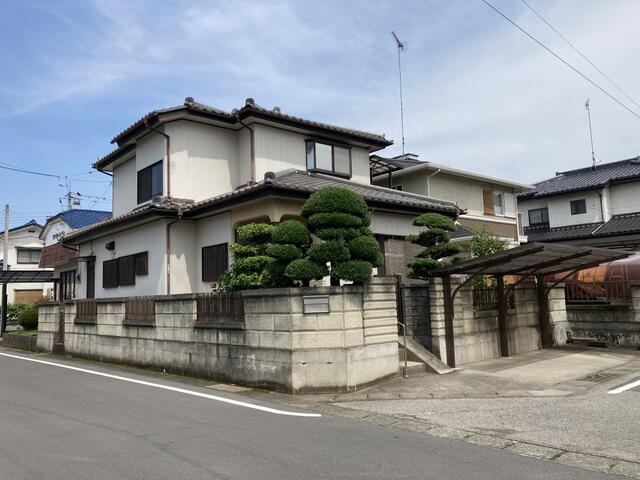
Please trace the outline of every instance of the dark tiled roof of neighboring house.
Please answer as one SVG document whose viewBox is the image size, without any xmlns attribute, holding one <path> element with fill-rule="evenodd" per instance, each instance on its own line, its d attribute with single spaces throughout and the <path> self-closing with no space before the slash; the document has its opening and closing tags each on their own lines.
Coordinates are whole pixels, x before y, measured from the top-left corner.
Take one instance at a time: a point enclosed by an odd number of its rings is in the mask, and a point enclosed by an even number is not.
<svg viewBox="0 0 640 480">
<path fill-rule="evenodd" d="M 588 237 L 592 236 L 597 229 L 604 224 L 601 222 L 597 223 L 592 223 L 570 226 L 550 228 L 548 227 L 524 227 L 524 233 L 528 238 L 528 242 L 539 242 L 556 241 L 574 239 Z"/>
<path fill-rule="evenodd" d="M 32 226 L 38 227 L 42 228 L 42 224 L 41 226 L 35 219 L 31 219 L 31 220 L 21 225 L 11 228 L 9 228 L 8 232 L 12 232 L 15 231 Z M 0 236 L 4 234 L 4 231 L 0 231 Z"/>
<path fill-rule="evenodd" d="M 456 230 L 454 231 L 449 233 L 449 235 L 450 239 L 455 240 L 460 239 L 469 238 L 473 236 L 473 232 L 470 230 L 466 228 L 461 225 L 457 224 L 456 226 Z"/>
<path fill-rule="evenodd" d="M 594 168 L 590 167 L 563 172 L 558 172 L 556 177 L 536 183 L 533 190 L 518 195 L 519 200 L 543 197 L 584 190 L 603 187 L 611 183 L 628 181 L 634 179 L 640 179 L 640 157 L 636 157 L 630 159 L 598 165 Z"/>
<path fill-rule="evenodd" d="M 210 212 L 247 200 L 252 195 L 283 195 L 292 194 L 303 199 L 321 188 L 331 186 L 342 187 L 362 195 L 369 206 L 384 206 L 390 209 L 405 211 L 410 214 L 416 212 L 437 211 L 454 217 L 463 212 L 453 203 L 429 198 L 424 196 L 371 185 L 361 184 L 316 173 L 312 174 L 296 170 L 288 170 L 256 183 L 240 187 L 233 191 L 194 203 L 181 205 L 181 213 L 184 218 L 198 217 Z M 156 215 L 173 216 L 177 215 L 177 207 L 166 203 L 156 205 L 149 204 L 120 216 L 67 233 L 62 240 L 66 243 L 93 231 L 138 220 L 144 217 Z"/>
<path fill-rule="evenodd" d="M 614 215 L 602 228 L 597 231 L 597 236 L 608 235 L 615 235 L 619 234 L 640 232 L 640 212 L 626 214 Z"/>
<path fill-rule="evenodd" d="M 83 209 L 73 209 L 61 212 L 47 219 L 47 223 L 60 218 L 72 228 L 75 229 L 82 228 L 111 218 L 113 214 L 109 211 L 103 211 Z"/>
<path fill-rule="evenodd" d="M 252 117 L 283 125 L 301 128 L 305 127 L 330 134 L 336 134 L 345 138 L 358 140 L 381 149 L 394 143 L 390 140 L 385 138 L 385 136 L 368 132 L 305 119 L 295 116 L 282 113 L 279 108 L 268 109 L 259 105 L 252 99 L 247 99 L 243 107 L 228 112 L 196 102 L 191 97 L 187 97 L 182 105 L 151 111 L 125 129 L 114 137 L 110 143 L 119 143 L 119 148 L 101 158 L 93 165 L 97 168 L 101 168 L 107 165 L 117 157 L 125 153 L 126 143 L 129 139 L 152 126 L 156 126 L 165 121 L 175 120 L 189 115 L 202 117 L 241 127 L 241 121 Z"/>
</svg>

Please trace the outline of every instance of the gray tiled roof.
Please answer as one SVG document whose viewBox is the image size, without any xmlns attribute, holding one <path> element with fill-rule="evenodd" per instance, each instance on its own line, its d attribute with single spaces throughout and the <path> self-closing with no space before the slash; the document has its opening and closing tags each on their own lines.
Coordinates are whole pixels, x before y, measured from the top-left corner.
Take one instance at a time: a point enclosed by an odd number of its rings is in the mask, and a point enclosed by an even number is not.
<svg viewBox="0 0 640 480">
<path fill-rule="evenodd" d="M 252 99 L 248 99 L 243 107 L 228 112 L 195 101 L 192 97 L 188 97 L 182 105 L 151 111 L 118 134 L 112 139 L 111 143 L 117 143 L 130 133 L 143 126 L 147 122 L 153 123 L 154 118 L 161 114 L 178 112 L 202 114 L 213 117 L 234 124 L 238 123 L 238 117 L 240 120 L 252 116 L 262 116 L 280 123 L 286 123 L 311 127 L 359 138 L 384 146 L 393 144 L 393 142 L 381 135 L 363 131 L 305 119 L 283 113 L 278 109 L 267 109 L 255 103 Z"/>
<path fill-rule="evenodd" d="M 640 232 L 640 212 L 626 214 L 614 215 L 602 228 L 597 231 L 597 236 L 608 235 L 613 235 L 627 233 L 633 233 Z"/>
<path fill-rule="evenodd" d="M 535 184 L 535 189 L 517 196 L 521 200 L 526 199 L 543 197 L 576 191 L 602 187 L 613 182 L 622 181 L 640 177 L 640 157 L 636 157 L 629 159 L 605 164 L 597 165 L 595 169 L 591 167 L 563 172 L 559 172 L 556 177 L 540 182 Z"/>
<path fill-rule="evenodd" d="M 570 226 L 552 228 L 544 227 L 527 227 L 524 229 L 524 233 L 528 238 L 528 242 L 541 242 L 565 240 L 588 237 L 592 236 L 597 229 L 604 224 L 600 222 L 598 223 L 592 223 Z"/>
<path fill-rule="evenodd" d="M 369 205 L 384 205 L 401 210 L 436 211 L 456 217 L 461 211 L 454 203 L 429 198 L 424 196 L 371 185 L 361 184 L 329 176 L 295 170 L 288 170 L 251 185 L 247 185 L 230 192 L 197 202 L 183 205 L 181 214 L 186 218 L 199 216 L 209 211 L 217 209 L 255 193 L 266 192 L 276 194 L 280 192 L 293 192 L 298 193 L 305 197 L 324 187 L 332 186 L 341 187 L 355 192 L 361 195 Z M 168 204 L 155 206 L 148 204 L 130 212 L 69 233 L 65 237 L 66 242 L 94 230 L 105 228 L 147 215 L 160 214 L 173 214 L 177 211 L 175 207 Z"/>
</svg>

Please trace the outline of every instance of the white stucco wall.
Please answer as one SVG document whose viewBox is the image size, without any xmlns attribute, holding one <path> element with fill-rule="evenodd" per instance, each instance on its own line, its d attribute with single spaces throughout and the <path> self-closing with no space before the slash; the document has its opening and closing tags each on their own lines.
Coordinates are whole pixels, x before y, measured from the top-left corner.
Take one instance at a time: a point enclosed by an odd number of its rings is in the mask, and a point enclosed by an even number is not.
<svg viewBox="0 0 640 480">
<path fill-rule="evenodd" d="M 191 293 L 197 290 L 198 270 L 198 259 L 196 255 L 196 221 L 184 220 L 171 225 L 170 266 L 171 294 Z"/>
<path fill-rule="evenodd" d="M 71 228 L 65 221 L 59 218 L 47 224 L 44 230 L 41 235 L 45 246 L 53 245 L 57 242 L 60 235 L 67 232 L 71 230 Z"/>
<path fill-rule="evenodd" d="M 80 256 L 86 256 L 95 255 L 96 259 L 95 274 L 96 274 L 95 293 L 97 298 L 165 294 L 165 271 L 166 221 L 161 220 L 100 238 L 91 242 L 80 244 Z M 148 252 L 148 275 L 136 276 L 136 284 L 132 286 L 125 286 L 113 288 L 103 288 L 102 275 L 104 261 L 146 251 Z M 81 271 L 81 285 L 75 287 L 83 299 L 86 294 L 86 280 Z M 115 241 L 115 251 L 109 251 L 105 249 L 106 242 Z"/>
<path fill-rule="evenodd" d="M 35 226 L 9 232 L 8 253 L 8 264 L 12 270 L 34 270 L 39 268 L 37 264 L 19 264 L 17 261 L 17 249 L 21 247 L 24 248 L 42 248 L 45 244 L 39 237 L 42 228 Z M 8 303 L 15 303 L 15 290 L 45 290 L 53 285 L 46 283 L 12 283 L 7 286 Z M 4 250 L 4 236 L 0 234 L 0 258 L 2 258 Z"/>
<path fill-rule="evenodd" d="M 617 184 L 611 186 L 609 190 L 610 202 L 610 211 L 611 215 L 617 215 L 627 213 L 634 213 L 640 211 L 640 182 L 635 182 L 631 183 Z"/>
<path fill-rule="evenodd" d="M 554 196 L 540 199 L 525 200 L 519 201 L 519 208 L 523 215 L 523 220 L 524 226 L 529 226 L 528 210 L 547 207 L 549 210 L 549 226 L 552 228 L 556 227 L 576 225 L 602 221 L 602 215 L 600 202 L 600 198 L 597 191 L 584 191 L 571 194 Z M 570 202 L 574 200 L 579 200 L 586 199 L 586 213 L 573 215 L 571 213 Z"/>
<path fill-rule="evenodd" d="M 231 213 L 224 213 L 215 216 L 200 220 L 197 224 L 195 230 L 195 240 L 194 251 L 196 260 L 195 271 L 195 291 L 200 292 L 211 292 L 211 283 L 202 282 L 202 268 L 201 253 L 203 247 L 225 243 L 231 244 L 234 243 Z"/>
<path fill-rule="evenodd" d="M 401 215 L 382 212 L 378 212 L 374 210 L 372 213 L 372 217 L 371 228 L 375 234 L 402 236 L 419 233 L 421 229 L 412 225 L 413 220 L 415 219 L 416 215 Z"/>
<path fill-rule="evenodd" d="M 137 206 L 137 180 L 136 159 L 134 158 L 113 169 L 112 208 L 113 216 L 116 217 L 129 212 Z"/>
<path fill-rule="evenodd" d="M 192 122 L 179 121 L 166 124 L 165 131 L 171 138 L 171 193 L 172 197 L 191 199 L 198 201 L 232 191 L 236 186 L 238 158 L 238 145 L 237 132 L 230 130 Z"/>
</svg>

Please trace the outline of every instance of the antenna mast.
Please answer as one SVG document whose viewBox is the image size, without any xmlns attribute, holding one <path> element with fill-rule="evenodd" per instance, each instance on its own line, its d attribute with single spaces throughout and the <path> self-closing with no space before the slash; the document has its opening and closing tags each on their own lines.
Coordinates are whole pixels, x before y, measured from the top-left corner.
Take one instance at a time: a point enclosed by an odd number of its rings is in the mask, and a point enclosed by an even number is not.
<svg viewBox="0 0 640 480">
<path fill-rule="evenodd" d="M 393 30 L 391 33 L 396 42 L 397 48 L 398 62 L 399 84 L 400 102 L 401 124 L 401 135 L 402 151 L 402 155 L 403 161 L 405 158 L 405 148 L 404 125 L 403 95 L 402 84 L 401 54 L 406 48 L 406 43 L 401 42 Z"/>
<path fill-rule="evenodd" d="M 594 149 L 592 130 L 592 126 L 590 112 L 590 98 L 586 98 L 588 99 L 585 102 L 585 107 L 587 111 L 588 115 L 588 122 L 589 126 L 590 140 L 592 159 L 592 169 L 594 169 L 595 171 L 597 161 L 595 156 Z"/>
</svg>

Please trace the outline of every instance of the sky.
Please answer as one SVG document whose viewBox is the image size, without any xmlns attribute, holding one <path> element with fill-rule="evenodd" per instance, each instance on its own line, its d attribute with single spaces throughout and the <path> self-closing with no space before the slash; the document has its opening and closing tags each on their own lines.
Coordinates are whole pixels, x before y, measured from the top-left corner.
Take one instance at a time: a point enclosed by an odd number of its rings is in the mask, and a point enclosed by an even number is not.
<svg viewBox="0 0 640 480">
<path fill-rule="evenodd" d="M 150 110 L 182 104 L 186 96 L 225 110 L 241 107 L 248 96 L 265 107 L 279 106 L 283 112 L 314 120 L 385 134 L 397 142 L 381 154 L 401 154 L 397 54 L 390 31 L 394 30 L 408 47 L 402 54 L 406 149 L 422 159 L 529 184 L 552 176 L 557 172 L 592 164 L 585 100 L 590 97 L 596 157 L 604 163 L 640 155 L 640 120 L 564 65 L 479 0 L 334 1 L 238 0 L 227 1 L 65 0 L 0 0 L 0 143 L 0 162 L 54 176 L 37 176 L 0 169 L 0 204 L 10 203 L 10 225 L 15 226 L 34 218 L 40 222 L 64 208 L 59 200 L 68 190 L 80 194 L 82 208 L 109 210 L 112 202 L 109 177 L 91 169 L 92 162 L 112 150 L 111 138 Z M 640 28 L 640 0 L 527 1 L 634 100 L 640 104 Z M 490 0 L 496 7 L 640 115 L 640 109 L 597 72 L 519 0 Z"/>
</svg>

